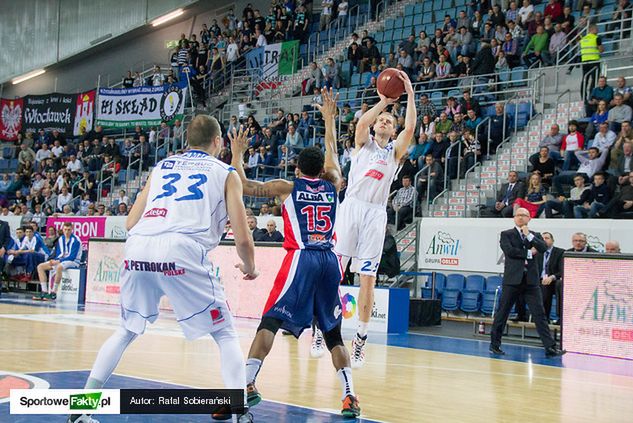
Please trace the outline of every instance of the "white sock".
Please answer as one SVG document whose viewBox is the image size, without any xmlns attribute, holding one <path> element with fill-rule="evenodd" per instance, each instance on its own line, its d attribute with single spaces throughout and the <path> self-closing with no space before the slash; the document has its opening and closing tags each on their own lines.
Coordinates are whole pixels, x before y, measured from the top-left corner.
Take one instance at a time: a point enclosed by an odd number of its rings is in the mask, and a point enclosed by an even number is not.
<svg viewBox="0 0 633 423">
<path fill-rule="evenodd" d="M 244 396 L 244 404 L 246 404 L 246 386 L 245 365 L 242 351 L 240 347 L 239 338 L 233 327 L 226 327 L 211 334 L 218 346 L 220 351 L 220 357 L 221 371 L 224 384 L 226 389 L 239 389 L 243 390 Z"/>
<path fill-rule="evenodd" d="M 105 384 L 118 364 L 124 352 L 129 345 L 137 336 L 136 334 L 123 327 L 119 327 L 114 333 L 102 346 L 97 356 L 88 380 L 95 380 Z"/>
<path fill-rule="evenodd" d="M 254 383 L 262 365 L 262 360 L 254 358 L 248 358 L 246 362 L 246 380 L 247 384 Z"/>
<path fill-rule="evenodd" d="M 344 400 L 347 395 L 351 395 L 355 396 L 352 377 L 352 370 L 348 366 L 337 371 L 337 375 L 341 384 L 343 392 L 341 400 Z"/>
<path fill-rule="evenodd" d="M 48 284 L 44 282 L 40 282 L 41 290 L 42 293 L 48 293 Z"/>
<path fill-rule="evenodd" d="M 368 322 L 363 322 L 359 320 L 358 328 L 357 331 L 358 335 L 362 338 L 364 338 L 367 336 L 368 328 Z"/>
</svg>

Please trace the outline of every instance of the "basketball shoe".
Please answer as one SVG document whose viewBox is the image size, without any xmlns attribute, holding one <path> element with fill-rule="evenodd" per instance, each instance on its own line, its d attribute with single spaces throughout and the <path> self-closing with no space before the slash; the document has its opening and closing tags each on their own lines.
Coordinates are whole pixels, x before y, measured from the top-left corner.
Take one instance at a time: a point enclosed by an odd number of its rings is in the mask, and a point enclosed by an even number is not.
<svg viewBox="0 0 633 423">
<path fill-rule="evenodd" d="M 321 330 L 316 327 L 313 334 L 311 347 L 310 354 L 312 358 L 320 358 L 324 353 L 324 341 L 323 334 Z"/>
<path fill-rule="evenodd" d="M 361 337 L 357 333 L 352 341 L 351 362 L 351 368 L 360 368 L 364 365 L 365 359 L 364 347 L 366 342 L 367 336 Z"/>
<path fill-rule="evenodd" d="M 358 400 L 356 397 L 350 394 L 346 396 L 343 400 L 343 406 L 341 412 L 342 415 L 347 418 L 355 418 L 359 416 L 361 411 Z"/>
<path fill-rule="evenodd" d="M 260 394 L 254 384 L 255 383 L 248 383 L 247 386 L 246 390 L 247 396 L 247 404 L 249 408 L 254 406 L 260 403 L 262 399 L 262 398 Z"/>
</svg>

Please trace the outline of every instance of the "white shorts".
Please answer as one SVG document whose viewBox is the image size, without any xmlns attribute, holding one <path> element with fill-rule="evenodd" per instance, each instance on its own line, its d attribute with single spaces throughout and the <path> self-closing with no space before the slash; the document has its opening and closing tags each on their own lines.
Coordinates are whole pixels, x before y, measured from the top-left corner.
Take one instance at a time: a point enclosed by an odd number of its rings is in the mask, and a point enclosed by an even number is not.
<svg viewBox="0 0 633 423">
<path fill-rule="evenodd" d="M 160 300 L 163 295 L 167 296 L 183 332 L 188 339 L 194 339 L 221 329 L 232 324 L 232 317 L 226 303 L 224 291 L 203 246 L 184 235 L 168 233 L 153 237 L 134 235 L 126 240 L 124 265 L 121 274 L 121 303 L 123 324 L 129 330 L 140 335 L 144 332 L 147 320 L 152 324 L 158 317 Z"/>
<path fill-rule="evenodd" d="M 64 261 L 60 263 L 64 271 L 65 270 L 66 270 L 74 268 L 79 268 L 80 265 L 81 264 L 74 261 Z"/>
<path fill-rule="evenodd" d="M 352 259 L 350 269 L 353 273 L 376 276 L 382 254 L 387 221 L 386 206 L 365 202 L 351 198 L 346 198 L 337 210 L 335 229 L 336 243 L 334 247 L 335 254 Z M 346 267 L 346 261 L 341 263 Z"/>
</svg>

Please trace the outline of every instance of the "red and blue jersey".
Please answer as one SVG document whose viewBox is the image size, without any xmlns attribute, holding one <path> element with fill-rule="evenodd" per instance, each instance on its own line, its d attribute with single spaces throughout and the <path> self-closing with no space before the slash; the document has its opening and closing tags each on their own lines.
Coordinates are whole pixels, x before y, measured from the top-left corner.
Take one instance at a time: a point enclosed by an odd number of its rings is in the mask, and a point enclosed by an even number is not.
<svg viewBox="0 0 633 423">
<path fill-rule="evenodd" d="M 333 247 L 332 239 L 338 200 L 336 188 L 331 182 L 320 179 L 311 179 L 303 177 L 295 179 L 292 193 L 287 197 L 282 206 L 282 214 L 284 222 L 284 234 L 285 240 L 283 246 L 286 250 L 306 249 L 327 250 Z"/>
</svg>

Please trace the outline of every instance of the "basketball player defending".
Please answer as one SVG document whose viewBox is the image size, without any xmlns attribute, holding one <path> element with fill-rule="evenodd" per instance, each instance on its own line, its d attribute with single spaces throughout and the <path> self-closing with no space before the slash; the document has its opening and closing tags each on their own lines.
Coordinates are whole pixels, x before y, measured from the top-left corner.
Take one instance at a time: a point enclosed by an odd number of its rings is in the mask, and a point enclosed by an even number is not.
<svg viewBox="0 0 633 423">
<path fill-rule="evenodd" d="M 341 258 L 342 269 L 346 269 L 351 258 L 350 271 L 360 274 L 360 289 L 358 301 L 359 311 L 359 323 L 357 333 L 352 342 L 352 352 L 351 361 L 353 369 L 364 365 L 364 348 L 367 337 L 367 332 L 374 302 L 374 289 L 383 246 L 387 221 L 386 208 L 390 187 L 398 169 L 400 160 L 406 152 L 414 136 L 416 121 L 415 97 L 413 87 L 406 73 L 400 71 L 399 77 L 403 82 L 408 96 L 404 129 L 399 135 L 396 140 L 392 142 L 396 129 L 396 117 L 385 111 L 385 107 L 397 101 L 387 98 L 379 92 L 380 100 L 375 106 L 362 115 L 356 126 L 355 147 L 351 157 L 351 163 L 345 200 L 339 209 L 335 229 L 336 242 L 334 250 Z M 374 136 L 370 135 L 370 128 L 373 124 Z"/>
<path fill-rule="evenodd" d="M 302 150 L 298 158 L 298 177 L 293 181 L 279 179 L 265 182 L 252 181 L 247 179 L 242 166 L 242 161 L 248 142 L 246 133 L 230 134 L 233 157 L 232 164 L 237 170 L 242 179 L 245 194 L 260 197 L 279 196 L 282 202 L 285 241 L 283 246 L 287 251 L 264 309 L 262 319 L 249 352 L 246 367 L 247 395 L 249 407 L 261 402 L 261 397 L 255 386 L 255 380 L 265 358 L 272 348 L 275 335 L 280 328 L 288 331 L 298 338 L 305 328 L 310 327 L 314 315 L 324 335 L 325 343 L 332 356 L 332 360 L 343 389 L 342 402 L 342 414 L 347 417 L 356 417 L 361 413 L 353 388 L 349 354 L 343 343 L 341 332 L 341 304 L 338 289 L 343 273 L 337 257 L 332 250 L 332 239 L 340 186 L 342 177 L 337 157 L 335 126 L 336 100 L 332 95 L 332 91 L 322 90 L 323 106 L 319 107 L 325 121 L 325 156 L 317 147 L 309 147 Z"/>
<path fill-rule="evenodd" d="M 158 318 L 160 297 L 167 296 L 185 336 L 191 340 L 210 334 L 219 346 L 222 376 L 226 389 L 245 389 L 245 365 L 237 334 L 234 329 L 232 317 L 226 303 L 223 287 L 215 276 L 216 272 L 206 254 L 218 245 L 228 216 L 234 233 L 237 253 L 242 263 L 237 265 L 244 275 L 244 280 L 257 278 L 254 260 L 254 245 L 247 225 L 240 178 L 233 169 L 215 158 L 223 144 L 221 129 L 215 118 L 199 114 L 189 125 L 187 135 L 189 150 L 183 154 L 170 157 L 159 162 L 151 174 L 145 187 L 134 204 L 127 218 L 128 238 L 125 245 L 125 258 L 121 275 L 121 305 L 122 325 L 101 347 L 85 387 L 89 389 L 100 389 L 112 374 L 126 349 L 136 337 L 144 332 L 148 320 L 151 324 Z M 90 417 L 72 415 L 68 422 L 94 422 Z M 240 416 L 240 422 L 250 421 L 250 412 Z"/>
</svg>

